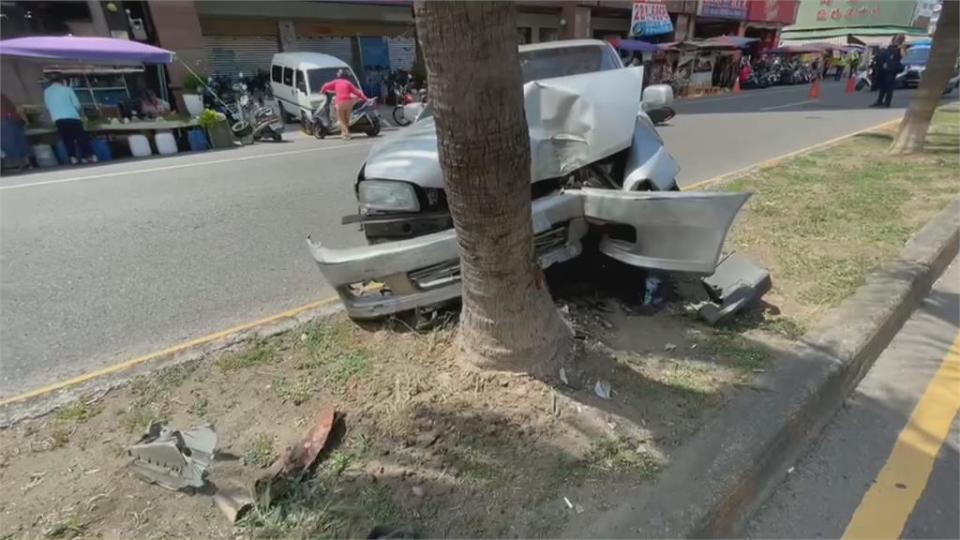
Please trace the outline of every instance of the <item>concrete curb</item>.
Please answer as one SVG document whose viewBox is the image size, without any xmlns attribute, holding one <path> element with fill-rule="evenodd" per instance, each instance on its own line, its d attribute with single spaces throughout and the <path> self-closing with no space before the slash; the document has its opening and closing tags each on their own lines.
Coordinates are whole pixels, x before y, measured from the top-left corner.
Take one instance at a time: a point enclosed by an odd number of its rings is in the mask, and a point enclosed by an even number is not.
<svg viewBox="0 0 960 540">
<path fill-rule="evenodd" d="M 630 501 L 602 513 L 594 522 L 578 524 L 564 534 L 571 536 L 614 537 L 738 537 L 746 519 L 764 501 L 805 447 L 824 428 L 934 283 L 960 251 L 960 199 L 955 200 L 929 223 L 903 249 L 897 259 L 868 276 L 867 281 L 854 295 L 828 314 L 798 345 L 781 353 L 773 369 L 761 378 L 751 391 L 742 392 L 713 416 L 707 426 L 676 452 L 671 464 L 654 485 L 633 488 L 630 493 L 617 494 L 615 500 Z"/>
<path fill-rule="evenodd" d="M 222 353 L 234 351 L 244 348 L 254 341 L 286 333 L 306 324 L 322 320 L 342 311 L 343 305 L 336 302 L 287 317 L 234 332 L 215 340 L 208 342 L 110 374 L 96 377 L 86 382 L 69 386 L 29 399 L 8 404 L 0 408 L 0 430 L 22 420 L 45 415 L 59 407 L 80 399 L 86 399 L 103 394 L 126 383 L 139 376 L 158 372 L 185 363 L 203 361 Z"/>
</svg>

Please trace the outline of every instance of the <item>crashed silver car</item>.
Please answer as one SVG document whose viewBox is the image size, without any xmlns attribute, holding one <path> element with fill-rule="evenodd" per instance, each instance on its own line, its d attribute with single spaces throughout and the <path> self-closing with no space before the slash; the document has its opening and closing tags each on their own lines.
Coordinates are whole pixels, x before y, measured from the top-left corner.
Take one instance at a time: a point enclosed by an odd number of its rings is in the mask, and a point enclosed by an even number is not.
<svg viewBox="0 0 960 540">
<path fill-rule="evenodd" d="M 542 268 L 580 255 L 583 238 L 592 227 L 602 235 L 599 251 L 624 263 L 647 268 L 709 275 L 714 272 L 728 229 L 749 194 L 676 191 L 677 166 L 643 109 L 660 105 L 664 92 L 653 86 L 642 92 L 643 68 L 625 68 L 609 43 L 595 40 L 570 40 L 519 47 L 531 151 L 531 186 L 536 254 Z M 359 222 L 372 245 L 334 250 L 308 238 L 308 246 L 326 280 L 337 290 L 351 318 L 366 319 L 442 303 L 460 296 L 459 259 L 455 234 L 444 194 L 435 124 L 427 109 L 418 121 L 372 148 L 360 172 L 356 186 L 360 214 L 343 219 L 346 224 Z"/>
</svg>

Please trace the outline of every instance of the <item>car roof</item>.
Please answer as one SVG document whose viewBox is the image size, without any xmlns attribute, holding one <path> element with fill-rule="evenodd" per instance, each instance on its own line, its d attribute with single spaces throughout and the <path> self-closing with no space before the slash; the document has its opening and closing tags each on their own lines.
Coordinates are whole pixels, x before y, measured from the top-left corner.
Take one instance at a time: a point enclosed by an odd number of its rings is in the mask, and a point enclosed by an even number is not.
<svg viewBox="0 0 960 540">
<path fill-rule="evenodd" d="M 561 48 L 566 48 L 584 46 L 610 46 L 606 41 L 593 39 L 572 39 L 570 40 L 563 40 L 521 45 L 518 47 L 520 52 L 527 52 L 531 51 Z"/>
<path fill-rule="evenodd" d="M 289 52 L 285 53 L 276 53 L 273 58 L 272 64 L 281 64 L 308 68 L 349 68 L 350 66 L 342 60 L 334 56 L 321 53 L 311 52 Z"/>
</svg>

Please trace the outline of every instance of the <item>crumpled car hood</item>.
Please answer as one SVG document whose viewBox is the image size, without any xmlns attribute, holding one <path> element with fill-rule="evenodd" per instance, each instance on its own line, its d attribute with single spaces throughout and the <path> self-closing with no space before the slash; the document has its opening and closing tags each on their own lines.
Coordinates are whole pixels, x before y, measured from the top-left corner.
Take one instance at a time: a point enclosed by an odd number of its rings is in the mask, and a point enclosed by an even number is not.
<svg viewBox="0 0 960 540">
<path fill-rule="evenodd" d="M 525 111 L 530 133 L 531 155 L 531 182 L 565 175 L 583 166 L 630 147 L 641 102 L 642 82 L 642 68 L 626 68 L 615 70 L 533 81 L 524 85 Z M 428 188 L 442 188 L 442 177 L 437 150 L 436 125 L 432 116 L 420 120 L 397 134 L 386 138 L 371 149 L 365 164 L 364 178 L 406 181 Z"/>
</svg>

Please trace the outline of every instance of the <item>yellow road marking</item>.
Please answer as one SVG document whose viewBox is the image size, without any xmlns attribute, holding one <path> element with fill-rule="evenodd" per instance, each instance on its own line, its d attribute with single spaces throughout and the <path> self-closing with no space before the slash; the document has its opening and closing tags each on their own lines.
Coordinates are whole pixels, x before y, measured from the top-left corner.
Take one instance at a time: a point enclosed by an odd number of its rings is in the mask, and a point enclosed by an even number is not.
<svg viewBox="0 0 960 540">
<path fill-rule="evenodd" d="M 749 171 L 756 170 L 779 164 L 783 161 L 791 158 L 820 148 L 829 146 L 863 133 L 884 128 L 900 122 L 903 118 L 897 118 L 892 120 L 887 121 L 843 135 L 803 148 L 757 163 L 752 164 L 737 170 L 719 175 L 681 188 L 681 191 L 688 191 L 697 189 Z"/>
<path fill-rule="evenodd" d="M 144 363 L 178 353 L 192 347 L 205 344 L 228 336 L 232 334 L 245 331 L 286 318 L 291 318 L 310 310 L 319 308 L 337 301 L 339 297 L 331 297 L 301 306 L 255 321 L 243 324 L 195 339 L 152 353 L 137 357 L 66 380 L 33 390 L 23 394 L 0 400 L 0 406 L 23 401 L 110 374 L 116 373 Z"/>
<path fill-rule="evenodd" d="M 954 342 L 914 410 L 908 423 L 901 433 L 890 455 L 871 488 L 865 494 L 846 529 L 843 538 L 852 539 L 885 538 L 899 538 L 909 517 L 925 488 L 943 442 L 949 434 L 951 425 L 960 408 L 960 333 Z"/>
</svg>

